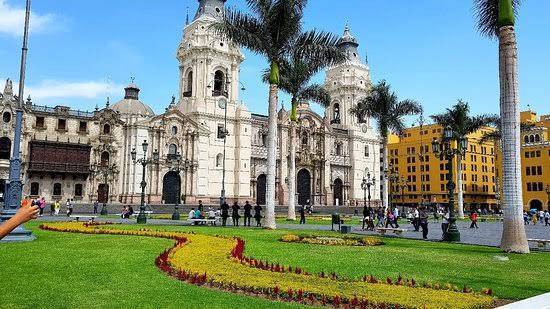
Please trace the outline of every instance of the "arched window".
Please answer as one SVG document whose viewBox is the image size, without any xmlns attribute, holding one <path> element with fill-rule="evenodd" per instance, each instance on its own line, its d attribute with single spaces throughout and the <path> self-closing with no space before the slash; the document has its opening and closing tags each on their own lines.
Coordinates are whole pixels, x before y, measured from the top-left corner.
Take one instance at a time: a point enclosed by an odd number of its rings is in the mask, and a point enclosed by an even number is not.
<svg viewBox="0 0 550 309">
<path fill-rule="evenodd" d="M 226 96 L 227 98 L 227 93 L 225 89 L 225 74 L 220 70 L 219 70 L 215 72 L 214 77 L 214 85 L 213 96 Z"/>
<path fill-rule="evenodd" d="M 38 196 L 39 194 L 39 187 L 40 187 L 38 182 L 32 182 L 30 188 L 30 195 L 33 196 Z"/>
<path fill-rule="evenodd" d="M 111 126 L 109 124 L 105 124 L 103 127 L 103 134 L 110 134 L 111 132 Z"/>
<path fill-rule="evenodd" d="M 177 145 L 173 144 L 170 144 L 168 150 L 168 154 L 171 156 L 175 156 L 177 153 Z"/>
<path fill-rule="evenodd" d="M 535 136 L 535 142 L 540 142 L 541 138 L 540 140 L 540 136 L 541 135 L 537 134 Z"/>
<path fill-rule="evenodd" d="M 108 166 L 110 161 L 110 156 L 109 152 L 105 151 L 101 154 L 101 166 Z"/>
<path fill-rule="evenodd" d="M 81 184 L 75 184 L 74 195 L 76 197 L 82 197 L 83 195 L 83 185 Z"/>
<path fill-rule="evenodd" d="M 308 136 L 306 135 L 305 134 L 302 138 L 302 145 L 303 147 L 307 147 L 308 145 L 309 139 L 308 141 Z"/>
<path fill-rule="evenodd" d="M 172 135 L 176 135 L 178 132 L 178 127 L 176 126 L 172 126 L 172 127 L 171 131 Z"/>
<path fill-rule="evenodd" d="M 529 143 L 529 138 L 526 134 L 526 136 L 524 136 L 524 143 Z"/>
<path fill-rule="evenodd" d="M 342 145 L 341 143 L 337 143 L 336 146 L 336 155 L 338 156 L 342 156 Z"/>
<path fill-rule="evenodd" d="M 61 183 L 55 183 L 53 186 L 53 195 L 56 196 L 61 196 L 62 192 L 62 187 Z"/>
<path fill-rule="evenodd" d="M 335 103 L 333 109 L 333 118 L 332 123 L 336 124 L 340 124 L 340 107 L 339 103 Z"/>
<path fill-rule="evenodd" d="M 0 139 L 0 159 L 3 160 L 8 160 L 10 159 L 11 145 L 11 140 L 7 137 L 3 137 L 1 138 Z"/>
<path fill-rule="evenodd" d="M 184 97 L 190 97 L 192 96 L 193 78 L 193 71 L 189 71 L 187 75 L 186 88 L 185 87 Z"/>
<path fill-rule="evenodd" d="M 11 120 L 11 113 L 7 111 L 3 113 L 3 122 L 5 123 L 9 123 Z"/>
<path fill-rule="evenodd" d="M 222 155 L 221 153 L 216 156 L 216 167 L 221 167 L 223 164 L 223 153 Z"/>
</svg>

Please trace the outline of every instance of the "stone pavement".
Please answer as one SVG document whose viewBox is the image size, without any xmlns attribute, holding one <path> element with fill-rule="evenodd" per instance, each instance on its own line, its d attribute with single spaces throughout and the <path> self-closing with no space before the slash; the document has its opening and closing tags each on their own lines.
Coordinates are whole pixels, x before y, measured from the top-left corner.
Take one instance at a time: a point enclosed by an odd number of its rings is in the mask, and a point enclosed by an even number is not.
<svg viewBox="0 0 550 309">
<path fill-rule="evenodd" d="M 469 221 L 456 221 L 461 235 L 461 243 L 477 245 L 483 245 L 496 247 L 499 245 L 502 231 L 502 222 L 478 222 L 479 229 L 469 229 Z M 536 225 L 525 225 L 528 238 L 550 239 L 550 227 L 540 223 Z M 320 225 L 308 224 L 304 225 L 292 224 L 279 224 L 278 228 L 283 229 L 294 230 L 329 231 L 332 225 Z M 440 240 L 442 235 L 441 222 L 435 223 L 430 219 L 429 226 L 428 240 L 435 241 Z M 415 232 L 412 225 L 401 220 L 400 228 L 409 230 L 401 235 L 401 237 L 412 239 L 422 239 L 422 232 Z M 186 220 L 176 221 L 160 219 L 148 219 L 148 224 L 155 225 L 175 225 L 186 226 L 190 225 Z M 109 221 L 117 223 L 135 224 L 137 219 L 103 218 L 99 217 L 98 221 L 102 222 Z M 55 217 L 49 216 L 40 217 L 39 221 L 68 221 L 69 219 L 65 216 L 60 215 Z M 364 235 L 378 235 L 378 233 L 369 231 L 362 231 L 360 226 L 352 226 L 352 233 Z M 530 244 L 534 248 L 535 244 Z"/>
</svg>

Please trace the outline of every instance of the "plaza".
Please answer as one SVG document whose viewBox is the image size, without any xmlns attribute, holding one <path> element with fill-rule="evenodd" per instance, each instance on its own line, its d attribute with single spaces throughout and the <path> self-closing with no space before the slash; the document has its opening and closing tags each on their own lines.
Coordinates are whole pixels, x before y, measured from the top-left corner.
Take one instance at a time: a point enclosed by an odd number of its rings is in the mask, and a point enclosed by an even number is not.
<svg viewBox="0 0 550 309">
<path fill-rule="evenodd" d="M 550 47 L 534 38 L 534 23 L 549 24 L 543 13 L 549 4 L 501 0 L 474 0 L 469 3 L 402 3 L 399 10 L 388 10 L 395 4 L 350 0 L 344 4 L 311 1 L 205 0 L 164 3 L 58 3 L 54 1 L 0 0 L 0 78 L 6 80 L 0 93 L 0 272 L 5 283 L 0 290 L 0 308 L 393 308 L 545 308 L 550 305 L 550 164 L 550 116 L 543 87 L 546 62 L 533 60 Z M 444 26 L 438 18 L 461 21 L 467 17 L 475 21 Z M 55 47 L 72 46 L 73 50 L 62 55 Z M 105 80 L 76 81 L 106 75 Z"/>
</svg>

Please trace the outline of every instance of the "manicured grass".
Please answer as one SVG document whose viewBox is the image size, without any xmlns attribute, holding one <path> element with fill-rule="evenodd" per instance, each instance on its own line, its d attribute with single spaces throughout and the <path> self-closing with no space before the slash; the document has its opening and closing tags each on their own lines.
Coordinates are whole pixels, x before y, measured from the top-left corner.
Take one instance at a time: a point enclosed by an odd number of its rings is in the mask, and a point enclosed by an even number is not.
<svg viewBox="0 0 550 309">
<path fill-rule="evenodd" d="M 296 307 L 296 304 L 276 303 L 261 299 L 201 288 L 185 284 L 167 277 L 154 266 L 154 258 L 173 243 L 168 240 L 126 236 L 88 235 L 49 232 L 37 230 L 37 223 L 29 224 L 39 239 L 31 243 L 0 244 L 0 256 L 3 277 L 9 278 L 9 284 L 4 284 L 0 294 L 0 308 L 37 307 L 57 308 L 62 307 L 197 307 L 222 308 Z M 147 226 L 152 229 L 192 231 L 211 235 L 222 234 L 242 237 L 246 242 L 246 255 L 287 265 L 300 266 L 309 272 L 334 271 L 341 275 L 354 278 L 367 274 L 381 277 L 401 275 L 418 281 L 447 282 L 461 286 L 467 284 L 475 289 L 492 288 L 500 298 L 521 299 L 547 292 L 550 288 L 550 279 L 540 272 L 541 267 L 550 263 L 550 253 L 533 253 L 529 255 L 506 255 L 493 248 L 385 238 L 386 245 L 377 247 L 333 247 L 279 242 L 279 238 L 290 231 L 199 227 L 161 227 Z M 509 261 L 499 261 L 495 259 L 496 255 L 509 257 Z M 132 230 L 141 226 L 123 226 Z"/>
</svg>

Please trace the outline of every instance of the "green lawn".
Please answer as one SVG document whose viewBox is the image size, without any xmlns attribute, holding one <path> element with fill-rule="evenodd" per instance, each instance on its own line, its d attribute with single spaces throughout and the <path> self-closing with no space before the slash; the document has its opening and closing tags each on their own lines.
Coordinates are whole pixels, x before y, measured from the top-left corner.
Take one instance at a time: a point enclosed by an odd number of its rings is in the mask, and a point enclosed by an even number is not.
<svg viewBox="0 0 550 309">
<path fill-rule="evenodd" d="M 171 241 L 161 239 L 121 236 L 71 234 L 40 231 L 36 223 L 29 225 L 39 238 L 32 243 L 0 244 L 1 277 L 7 278 L 0 291 L 0 308 L 13 308 L 28 307 L 37 308 L 102 307 L 163 307 L 256 308 L 267 307 L 298 307 L 294 304 L 274 303 L 266 300 L 227 293 L 188 285 L 169 278 L 157 270 L 153 262 L 158 254 L 171 245 Z M 520 299 L 550 291 L 550 279 L 539 272 L 550 263 L 550 253 L 535 253 L 528 255 L 507 255 L 510 261 L 497 261 L 494 256 L 503 254 L 496 249 L 484 247 L 447 244 L 398 239 L 385 239 L 386 245 L 378 247 L 332 247 L 282 243 L 277 240 L 287 232 L 246 229 L 191 227 L 149 227 L 167 230 L 191 230 L 207 234 L 227 234 L 242 237 L 246 242 L 246 255 L 287 265 L 301 266 L 309 272 L 332 271 L 351 278 L 370 273 L 378 277 L 401 275 L 418 281 L 449 282 L 459 285 L 466 283 L 475 289 L 492 288 L 500 298 Z M 124 226 L 124 228 L 139 228 L 139 226 Z"/>
</svg>

